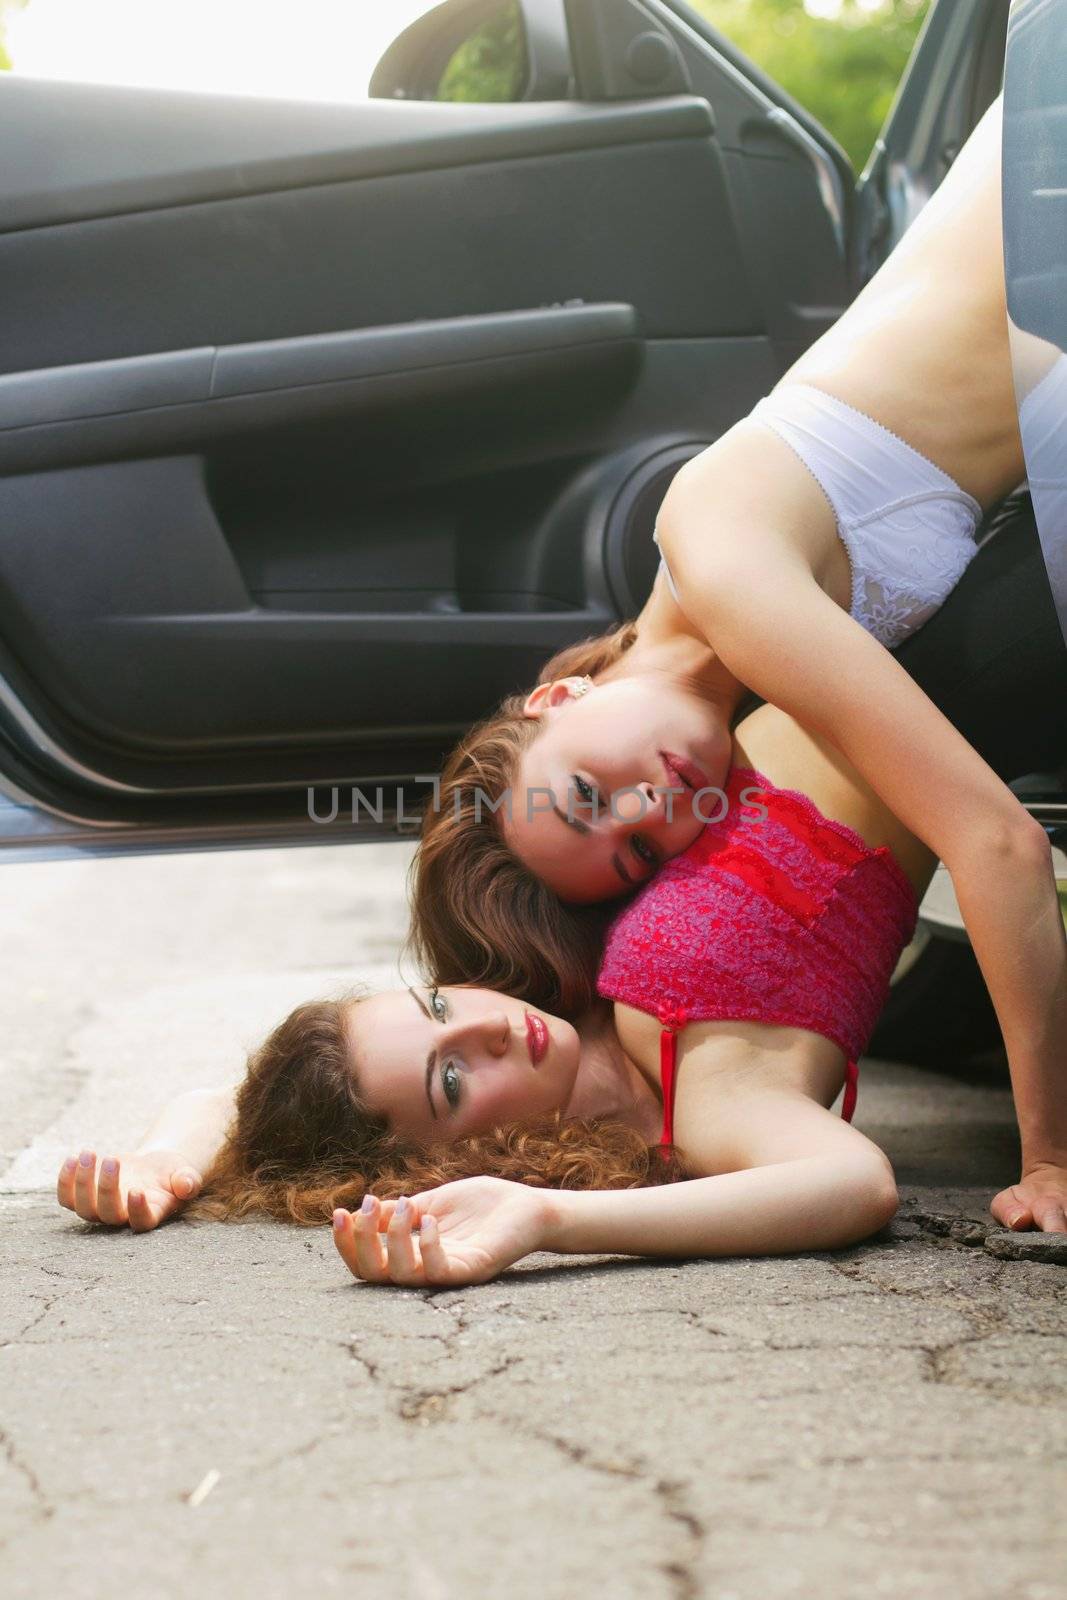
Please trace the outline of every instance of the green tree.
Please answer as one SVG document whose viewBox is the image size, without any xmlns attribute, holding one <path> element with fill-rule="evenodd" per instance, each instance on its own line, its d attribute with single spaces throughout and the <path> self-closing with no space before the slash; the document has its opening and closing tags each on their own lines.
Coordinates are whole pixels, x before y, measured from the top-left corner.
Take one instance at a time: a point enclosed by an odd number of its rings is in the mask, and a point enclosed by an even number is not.
<svg viewBox="0 0 1067 1600">
<path fill-rule="evenodd" d="M 804 106 L 840 143 L 858 171 L 864 166 L 887 113 L 928 6 L 928 0 L 885 0 L 874 9 L 855 0 L 842 0 L 836 17 L 811 15 L 802 0 L 689 0 L 690 4 Z"/>
<path fill-rule="evenodd" d="M 15 10 L 23 8 L 29 0 L 0 0 L 0 70 L 12 70 L 13 64 L 6 47 L 5 34 L 6 15 Z"/>
<path fill-rule="evenodd" d="M 524 36 L 519 7 L 516 3 L 503 3 L 496 14 L 468 38 L 453 55 L 442 76 L 436 95 L 439 100 L 473 102 L 511 102 L 520 98 L 526 75 Z"/>
</svg>

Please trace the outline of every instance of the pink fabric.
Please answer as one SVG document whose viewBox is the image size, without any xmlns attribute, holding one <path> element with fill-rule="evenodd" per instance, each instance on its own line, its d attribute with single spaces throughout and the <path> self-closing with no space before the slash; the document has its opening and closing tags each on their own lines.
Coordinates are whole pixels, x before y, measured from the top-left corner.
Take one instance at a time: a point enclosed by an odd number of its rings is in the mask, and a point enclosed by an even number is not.
<svg viewBox="0 0 1067 1600">
<path fill-rule="evenodd" d="M 597 982 L 598 993 L 657 1016 L 665 1029 L 660 1041 L 665 1125 L 661 1145 L 672 1143 L 676 1032 L 689 1021 L 748 1020 L 806 1029 L 831 1039 L 847 1056 L 843 1117 L 850 1121 L 856 1103 L 857 1063 L 878 1019 L 898 956 L 914 932 L 918 907 L 912 886 L 886 845 L 873 849 L 853 830 L 824 816 L 805 795 L 778 788 L 753 768 L 733 767 L 724 786 L 730 806 L 721 821 L 709 823 L 688 850 L 667 862 L 621 910 L 609 928 Z"/>
</svg>

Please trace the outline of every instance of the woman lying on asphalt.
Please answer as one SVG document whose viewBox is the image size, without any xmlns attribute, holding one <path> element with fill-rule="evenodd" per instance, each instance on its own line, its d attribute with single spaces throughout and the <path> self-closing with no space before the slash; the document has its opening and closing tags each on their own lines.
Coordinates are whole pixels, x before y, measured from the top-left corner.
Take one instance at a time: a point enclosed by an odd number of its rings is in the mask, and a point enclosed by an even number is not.
<svg viewBox="0 0 1067 1600">
<path fill-rule="evenodd" d="M 977 752 L 909 678 L 887 649 L 930 622 L 975 556 L 975 524 L 1025 475 L 1009 353 L 1000 224 L 999 101 L 976 128 L 941 186 L 880 272 L 753 413 L 676 474 L 659 516 L 659 538 L 666 562 L 636 626 L 560 653 L 528 696 L 513 696 L 453 752 L 426 820 L 413 880 L 414 940 L 423 968 L 444 983 L 470 980 L 566 1008 L 578 1002 L 587 949 L 603 935 L 597 904 L 638 887 L 692 843 L 705 825 L 688 802 L 696 789 L 720 785 L 730 758 L 729 726 L 745 685 L 831 742 L 892 816 L 946 865 L 1004 1035 L 1022 1138 L 1022 1179 L 992 1207 L 1002 1223 L 1018 1204 L 1061 1218 L 1067 1199 L 1067 951 L 1047 836 Z"/>
<path fill-rule="evenodd" d="M 897 1208 L 892 1169 L 885 1155 L 850 1123 L 856 1084 L 855 1063 L 873 1027 L 935 861 L 829 744 L 766 705 L 743 719 L 720 816 L 623 908 L 609 932 L 596 983 L 601 998 L 573 1025 L 513 998 L 474 987 L 423 988 L 300 1007 L 267 1039 L 238 1091 L 185 1095 L 164 1111 L 137 1153 L 96 1164 L 92 1151 L 63 1163 L 59 1201 L 87 1219 L 150 1229 L 194 1195 L 191 1214 L 231 1218 L 258 1212 L 305 1223 L 334 1217 L 337 1247 L 355 1275 L 377 1282 L 483 1282 L 531 1250 L 605 1251 L 657 1256 L 779 1253 L 850 1245 L 881 1227 Z M 1041 1218 L 1047 1228 L 1067 1226 L 1049 1207 Z M 827 1109 L 845 1083 L 841 1117 Z"/>
</svg>

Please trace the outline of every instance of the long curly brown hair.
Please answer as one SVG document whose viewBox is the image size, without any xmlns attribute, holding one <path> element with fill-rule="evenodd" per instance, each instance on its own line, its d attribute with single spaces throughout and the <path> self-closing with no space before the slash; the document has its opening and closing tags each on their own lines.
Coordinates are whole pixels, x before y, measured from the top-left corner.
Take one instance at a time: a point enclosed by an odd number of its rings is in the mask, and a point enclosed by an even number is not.
<svg viewBox="0 0 1067 1600">
<path fill-rule="evenodd" d="M 414 1193 L 464 1177 L 492 1175 L 536 1186 L 563 1189 L 618 1189 L 660 1184 L 684 1175 L 674 1152 L 662 1157 L 650 1149 L 637 1131 L 615 1119 L 565 1119 L 560 1111 L 426 1149 L 391 1132 L 384 1118 L 371 1112 L 361 1097 L 345 1025 L 346 1011 L 367 995 L 355 990 L 340 999 L 313 1001 L 295 1008 L 251 1057 L 236 1099 L 236 1113 L 221 1153 L 206 1175 L 200 1195 L 185 1208 L 186 1217 L 229 1221 L 259 1214 L 304 1225 L 328 1223 L 335 1208 L 356 1209 L 367 1191 L 386 1199 Z"/>
<path fill-rule="evenodd" d="M 412 918 L 407 949 L 438 984 L 472 983 L 506 993 L 551 1012 L 574 1018 L 596 1001 L 595 977 L 607 927 L 620 904 L 566 905 L 522 863 L 507 844 L 490 808 L 513 786 L 521 760 L 541 729 L 538 721 L 523 715 L 524 694 L 507 697 L 495 713 L 474 727 L 451 754 L 441 774 L 438 804 L 426 811 L 409 879 Z M 580 674 L 605 682 L 638 636 L 632 619 L 610 633 L 586 639 L 557 653 L 542 667 L 538 684 Z"/>
</svg>

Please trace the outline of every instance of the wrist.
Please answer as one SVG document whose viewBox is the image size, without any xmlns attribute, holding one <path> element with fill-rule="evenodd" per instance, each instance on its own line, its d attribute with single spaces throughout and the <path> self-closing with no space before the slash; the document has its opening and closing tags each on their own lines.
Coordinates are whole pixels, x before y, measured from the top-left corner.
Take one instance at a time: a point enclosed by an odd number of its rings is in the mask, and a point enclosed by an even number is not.
<svg viewBox="0 0 1067 1600">
<path fill-rule="evenodd" d="M 1042 1170 L 1051 1169 L 1058 1171 L 1067 1170 L 1067 1149 L 1050 1149 L 1047 1145 L 1039 1148 L 1023 1149 L 1021 1161 L 1021 1174 L 1025 1177 Z"/>
<path fill-rule="evenodd" d="M 1021 1165 L 1023 1172 L 1043 1166 L 1067 1167 L 1067 1130 L 1058 1106 L 1054 1110 L 1044 1105 L 1036 1115 L 1017 1114 L 1020 1138 Z"/>
<path fill-rule="evenodd" d="M 565 1240 L 574 1197 L 572 1192 L 556 1190 L 543 1190 L 538 1192 L 541 1204 L 538 1225 L 539 1248 L 548 1252 L 564 1253 L 567 1247 Z"/>
</svg>

